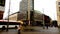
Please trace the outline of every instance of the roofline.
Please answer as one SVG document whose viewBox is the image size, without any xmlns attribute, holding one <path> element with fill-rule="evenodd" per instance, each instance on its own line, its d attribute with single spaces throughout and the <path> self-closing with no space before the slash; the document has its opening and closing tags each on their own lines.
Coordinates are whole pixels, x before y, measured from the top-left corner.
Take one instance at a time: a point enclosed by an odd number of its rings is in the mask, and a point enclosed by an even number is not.
<svg viewBox="0 0 60 34">
<path fill-rule="evenodd" d="M 14 13 L 13 13 L 10 15 L 9 16 L 13 15 L 17 13 L 21 13 L 19 11 Z"/>
</svg>

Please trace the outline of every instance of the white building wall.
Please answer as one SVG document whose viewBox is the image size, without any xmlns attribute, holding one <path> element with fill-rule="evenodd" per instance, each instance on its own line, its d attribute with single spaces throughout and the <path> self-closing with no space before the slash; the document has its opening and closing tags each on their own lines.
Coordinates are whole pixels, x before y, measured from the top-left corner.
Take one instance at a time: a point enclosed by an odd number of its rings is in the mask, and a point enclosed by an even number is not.
<svg viewBox="0 0 60 34">
<path fill-rule="evenodd" d="M 1 6 L 0 7 L 0 11 L 5 11 L 5 7 Z"/>
</svg>

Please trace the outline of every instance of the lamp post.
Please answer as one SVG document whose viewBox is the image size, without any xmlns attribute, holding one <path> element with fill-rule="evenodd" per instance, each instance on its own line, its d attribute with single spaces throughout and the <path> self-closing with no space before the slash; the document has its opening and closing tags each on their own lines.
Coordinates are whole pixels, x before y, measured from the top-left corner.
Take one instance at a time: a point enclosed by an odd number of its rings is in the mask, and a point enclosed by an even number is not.
<svg viewBox="0 0 60 34">
<path fill-rule="evenodd" d="M 6 31 L 8 31 L 9 25 L 9 18 L 10 10 L 11 0 L 9 0 L 9 5 L 8 14 L 8 18 L 7 29 Z"/>
<path fill-rule="evenodd" d="M 43 11 L 43 29 L 45 29 L 44 17 L 44 8 Z"/>
</svg>

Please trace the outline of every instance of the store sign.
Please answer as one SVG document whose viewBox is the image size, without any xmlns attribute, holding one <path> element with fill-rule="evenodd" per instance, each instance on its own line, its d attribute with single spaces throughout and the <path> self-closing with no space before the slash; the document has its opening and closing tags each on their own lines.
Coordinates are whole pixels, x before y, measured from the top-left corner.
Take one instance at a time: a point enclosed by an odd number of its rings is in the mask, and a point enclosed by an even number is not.
<svg viewBox="0 0 60 34">
<path fill-rule="evenodd" d="M 5 6 L 5 0 L 0 0 L 0 6 Z"/>
</svg>

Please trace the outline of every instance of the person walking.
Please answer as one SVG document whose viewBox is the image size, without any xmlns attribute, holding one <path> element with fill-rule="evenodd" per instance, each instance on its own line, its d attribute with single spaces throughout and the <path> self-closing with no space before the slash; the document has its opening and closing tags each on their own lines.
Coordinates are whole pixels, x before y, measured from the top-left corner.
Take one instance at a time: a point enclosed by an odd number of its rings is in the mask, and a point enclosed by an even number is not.
<svg viewBox="0 0 60 34">
<path fill-rule="evenodd" d="M 18 30 L 18 34 L 21 34 L 20 29 L 19 27 Z"/>
<path fill-rule="evenodd" d="M 21 34 L 21 31 L 22 25 L 19 25 L 18 30 L 18 34 Z"/>
</svg>

